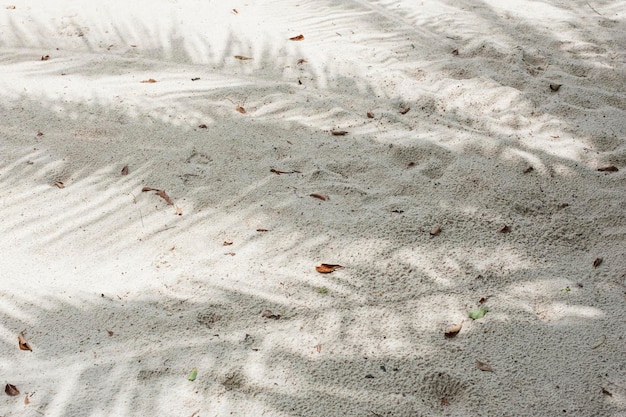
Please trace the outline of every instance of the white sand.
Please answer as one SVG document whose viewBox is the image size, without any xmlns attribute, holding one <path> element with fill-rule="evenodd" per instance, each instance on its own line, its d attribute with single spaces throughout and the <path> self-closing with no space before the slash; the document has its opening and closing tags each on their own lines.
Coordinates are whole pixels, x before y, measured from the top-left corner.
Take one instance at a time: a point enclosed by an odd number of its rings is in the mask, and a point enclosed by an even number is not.
<svg viewBox="0 0 626 417">
<path fill-rule="evenodd" d="M 78 1 L 14 1 L 15 9 L 0 8 L 0 233 L 1 378 L 21 390 L 19 397 L 1 396 L 0 416 L 11 416 L 626 416 L 626 2 L 615 0 L 573 1 L 323 0 L 295 1 Z M 466 315 L 484 297 L 490 312 L 474 322 Z M 183 215 L 153 192 L 140 192 L 144 186 L 165 190 Z M 346 266 L 326 276 L 314 270 L 322 262 Z M 17 334 L 23 330 L 34 352 L 18 350 Z M 456 338 L 444 339 L 445 328 L 465 320 Z M 261 317 L 266 308 L 282 316 L 277 320 Z M 476 360 L 489 364 L 495 372 L 479 371 Z M 199 369 L 196 381 L 186 380 L 193 367 Z M 313 192 L 330 196 L 326 202 L 309 196 Z M 349 131 L 346 136 L 332 136 L 332 129 Z M 442 229 L 436 237 L 428 234 L 436 224 Z M 277 175 L 271 169 L 300 172 Z M 598 172 L 609 165 L 619 172 Z M 303 33 L 304 41 L 288 40 Z"/>
</svg>

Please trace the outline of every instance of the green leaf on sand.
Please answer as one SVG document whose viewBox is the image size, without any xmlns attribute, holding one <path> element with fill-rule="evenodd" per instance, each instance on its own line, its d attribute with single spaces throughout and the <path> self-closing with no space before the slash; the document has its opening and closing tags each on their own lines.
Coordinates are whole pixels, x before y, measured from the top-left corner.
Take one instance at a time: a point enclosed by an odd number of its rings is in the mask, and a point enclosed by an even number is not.
<svg viewBox="0 0 626 417">
<path fill-rule="evenodd" d="M 487 307 L 471 310 L 467 313 L 471 319 L 479 319 L 484 317 L 485 315 L 489 310 Z"/>
<path fill-rule="evenodd" d="M 190 373 L 188 376 L 188 380 L 190 381 L 194 381 L 197 377 L 198 370 L 196 369 L 198 368 L 194 368 Z"/>
</svg>

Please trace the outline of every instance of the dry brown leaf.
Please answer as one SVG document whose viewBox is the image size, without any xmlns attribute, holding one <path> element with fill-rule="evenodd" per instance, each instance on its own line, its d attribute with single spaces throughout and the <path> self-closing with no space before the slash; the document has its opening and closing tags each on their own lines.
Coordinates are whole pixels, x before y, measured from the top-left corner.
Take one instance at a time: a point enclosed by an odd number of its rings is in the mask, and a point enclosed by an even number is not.
<svg viewBox="0 0 626 417">
<path fill-rule="evenodd" d="M 316 271 L 320 273 L 331 273 L 338 269 L 344 268 L 343 266 L 335 264 L 327 264 L 323 263 L 320 265 L 315 267 Z"/>
<path fill-rule="evenodd" d="M 409 112 L 410 111 L 410 107 L 405 108 L 401 109 L 399 113 L 401 114 L 405 114 Z"/>
<path fill-rule="evenodd" d="M 311 194 L 310 195 L 310 196 L 321 200 L 324 201 L 326 201 L 330 198 L 326 195 L 315 193 Z"/>
<path fill-rule="evenodd" d="M 613 166 L 605 166 L 607 167 L 598 168 L 598 171 L 603 172 L 618 172 L 619 170 L 617 167 Z"/>
<path fill-rule="evenodd" d="M 459 53 L 458 49 L 454 49 L 451 53 L 453 54 L 451 55 L 458 56 L 459 54 Z"/>
<path fill-rule="evenodd" d="M 504 225 L 499 231 L 501 233 L 509 233 L 510 231 L 510 227 L 508 225 Z"/>
<path fill-rule="evenodd" d="M 374 118 L 374 114 L 371 112 L 367 112 L 366 114 L 368 118 Z"/>
<path fill-rule="evenodd" d="M 50 56 L 49 55 L 45 55 L 41 57 L 41 61 L 46 61 L 50 59 Z"/>
<path fill-rule="evenodd" d="M 64 183 L 60 181 L 56 181 L 54 184 L 57 188 L 61 189 L 65 188 L 65 187 Z"/>
<path fill-rule="evenodd" d="M 246 114 L 248 112 L 241 106 L 236 106 L 236 108 L 235 109 L 242 114 Z"/>
<path fill-rule="evenodd" d="M 274 319 L 276 320 L 280 319 L 281 315 L 274 314 L 271 310 L 267 309 L 269 310 L 264 310 L 261 315 L 263 318 Z"/>
<path fill-rule="evenodd" d="M 593 263 L 593 267 L 596 268 L 603 262 L 603 258 L 599 257 L 595 259 Z"/>
<path fill-rule="evenodd" d="M 552 90 L 554 92 L 558 91 L 561 88 L 562 84 L 550 84 L 549 86 L 550 90 Z"/>
<path fill-rule="evenodd" d="M 16 386 L 11 384 L 9 384 L 7 383 L 5 387 L 5 393 L 10 396 L 16 396 L 20 394 L 20 392 Z"/>
<path fill-rule="evenodd" d="M 300 58 L 302 59 L 298 59 L 297 64 L 300 65 L 305 63 L 308 62 L 306 59 Z"/>
<path fill-rule="evenodd" d="M 40 131 L 38 131 L 37 136 L 40 137 L 44 135 L 44 133 Z"/>
<path fill-rule="evenodd" d="M 487 372 L 494 372 L 493 368 L 488 364 L 484 362 L 477 360 L 476 361 L 476 365 L 479 370 Z"/>
<path fill-rule="evenodd" d="M 289 38 L 289 40 L 294 41 L 300 41 L 304 40 L 304 36 L 305 35 L 302 34 Z"/>
<path fill-rule="evenodd" d="M 158 191 L 158 189 L 153 188 L 149 187 L 145 186 L 147 187 L 143 187 L 141 191 L 144 192 L 154 191 Z"/>
<path fill-rule="evenodd" d="M 239 55 L 235 55 L 234 58 L 240 60 L 252 60 L 253 58 L 248 57 Z"/>
<path fill-rule="evenodd" d="M 206 129 L 209 127 L 205 124 L 200 124 L 198 127 L 202 129 Z"/>
<path fill-rule="evenodd" d="M 315 347 L 318 353 L 321 353 L 322 347 L 322 345 L 321 344 L 317 344 Z"/>
<path fill-rule="evenodd" d="M 481 305 L 485 303 L 489 297 L 481 297 L 478 302 L 479 305 Z"/>
<path fill-rule="evenodd" d="M 349 133 L 348 131 L 338 130 L 331 130 L 331 134 L 334 136 L 344 136 L 348 134 Z"/>
<path fill-rule="evenodd" d="M 223 246 L 229 246 L 233 244 L 233 242 L 231 241 L 224 241 L 223 244 Z"/>
<path fill-rule="evenodd" d="M 29 344 L 26 340 L 22 331 L 18 334 L 18 338 L 19 348 L 22 350 L 27 350 L 32 352 L 32 349 Z"/>
<path fill-rule="evenodd" d="M 142 80 L 141 83 L 155 83 L 158 81 L 152 78 L 150 78 L 146 80 Z"/>
<path fill-rule="evenodd" d="M 441 231 L 441 227 L 438 225 L 437 225 L 430 231 L 430 235 L 433 236 L 435 236 L 439 234 Z"/>
<path fill-rule="evenodd" d="M 461 321 L 461 322 L 455 325 L 448 327 L 443 335 L 447 338 L 452 338 L 456 336 L 460 331 L 462 329 L 463 321 Z"/>
<path fill-rule="evenodd" d="M 107 330 L 108 336 L 111 337 L 114 335 L 114 332 L 110 330 Z"/>
<path fill-rule="evenodd" d="M 171 199 L 164 190 L 159 190 L 155 192 L 157 193 L 156 194 L 165 200 L 168 205 L 174 205 L 173 201 Z"/>
<path fill-rule="evenodd" d="M 123 167 L 121 171 L 121 175 L 126 176 L 124 175 L 128 175 L 129 171 L 129 169 L 127 165 Z"/>
<path fill-rule="evenodd" d="M 610 396 L 614 395 L 612 393 L 603 387 L 602 388 L 602 393 L 605 395 Z"/>
</svg>

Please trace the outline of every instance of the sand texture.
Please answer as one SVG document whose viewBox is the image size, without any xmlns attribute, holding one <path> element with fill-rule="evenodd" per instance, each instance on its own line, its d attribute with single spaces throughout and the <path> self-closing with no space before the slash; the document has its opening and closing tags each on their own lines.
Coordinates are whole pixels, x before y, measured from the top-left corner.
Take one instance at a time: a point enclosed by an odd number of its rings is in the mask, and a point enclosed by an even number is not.
<svg viewBox="0 0 626 417">
<path fill-rule="evenodd" d="M 335 0 L 226 2 L 214 0 L 92 1 L 33 0 L 0 5 L 0 375 L 21 393 L 0 396 L 0 416 L 359 417 L 472 416 L 626 416 L 626 3 L 622 1 Z M 315 271 L 322 263 L 343 266 L 327 274 Z M 32 351 L 19 349 L 20 331 Z M 445 338 L 445 332 L 460 323 L 460 331 Z M 479 309 L 483 317 L 471 319 L 468 312 Z"/>
</svg>

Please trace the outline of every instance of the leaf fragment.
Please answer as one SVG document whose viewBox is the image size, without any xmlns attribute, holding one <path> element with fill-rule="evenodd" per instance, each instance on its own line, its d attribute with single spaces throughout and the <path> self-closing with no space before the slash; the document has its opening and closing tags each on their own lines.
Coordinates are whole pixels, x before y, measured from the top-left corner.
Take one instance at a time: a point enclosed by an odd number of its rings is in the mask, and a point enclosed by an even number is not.
<svg viewBox="0 0 626 417">
<path fill-rule="evenodd" d="M 309 62 L 306 59 L 302 58 L 297 60 L 297 65 L 299 65 Z"/>
<path fill-rule="evenodd" d="M 430 235 L 432 236 L 436 236 L 441 233 L 441 228 L 439 225 L 435 225 L 431 231 L 430 230 Z"/>
<path fill-rule="evenodd" d="M 456 336 L 460 331 L 462 329 L 463 321 L 462 321 L 455 325 L 453 325 L 448 327 L 443 335 L 447 338 L 452 338 Z"/>
<path fill-rule="evenodd" d="M 164 199 L 168 205 L 174 205 L 173 201 L 171 199 L 164 190 L 157 190 L 156 192 L 156 196 L 157 195 Z"/>
<path fill-rule="evenodd" d="M 304 40 L 304 36 L 305 35 L 302 34 L 289 38 L 289 40 L 294 41 L 300 41 Z"/>
<path fill-rule="evenodd" d="M 555 92 L 559 90 L 561 88 L 562 84 L 550 84 L 549 87 L 551 91 Z"/>
<path fill-rule="evenodd" d="M 602 388 L 602 392 L 603 394 L 608 396 L 612 396 L 613 394 L 605 388 L 603 386 Z"/>
<path fill-rule="evenodd" d="M 277 320 L 281 318 L 281 315 L 279 314 L 274 314 L 271 310 L 267 309 L 262 312 L 261 316 L 264 318 Z"/>
<path fill-rule="evenodd" d="M 108 336 L 111 337 L 115 334 L 114 333 L 112 330 L 107 330 Z"/>
<path fill-rule="evenodd" d="M 202 129 L 206 129 L 209 127 L 205 124 L 201 124 L 197 127 Z"/>
<path fill-rule="evenodd" d="M 7 383 L 5 387 L 5 393 L 9 396 L 16 396 L 20 394 L 20 392 L 16 386 L 11 384 Z"/>
<path fill-rule="evenodd" d="M 238 105 L 235 109 L 240 113 L 243 114 L 247 114 L 247 111 L 243 107 Z"/>
<path fill-rule="evenodd" d="M 189 374 L 187 378 L 190 381 L 194 381 L 197 377 L 198 372 L 197 368 L 193 368 L 191 372 Z"/>
<path fill-rule="evenodd" d="M 334 136 L 344 136 L 348 134 L 349 133 L 348 131 L 340 130 L 331 130 L 331 134 Z"/>
<path fill-rule="evenodd" d="M 599 257 L 595 259 L 593 263 L 593 267 L 596 268 L 602 264 L 603 260 L 603 258 Z"/>
<path fill-rule="evenodd" d="M 457 56 L 459 55 L 459 51 L 458 49 L 454 49 L 451 53 L 453 54 L 451 55 Z"/>
<path fill-rule="evenodd" d="M 323 263 L 320 265 L 315 267 L 315 268 L 317 272 L 326 274 L 327 273 L 331 273 L 338 269 L 345 268 L 341 265 L 335 264 L 329 264 Z"/>
<path fill-rule="evenodd" d="M 316 193 L 312 193 L 314 194 L 310 194 L 311 197 L 319 199 L 323 201 L 325 201 L 329 200 L 329 196 L 322 194 Z"/>
<path fill-rule="evenodd" d="M 61 189 L 65 188 L 65 187 L 64 183 L 60 181 L 56 181 L 54 184 L 57 188 Z"/>
<path fill-rule="evenodd" d="M 481 360 L 476 360 L 476 366 L 479 370 L 487 372 L 494 372 L 493 368 L 487 363 L 480 361 Z"/>
<path fill-rule="evenodd" d="M 150 79 L 142 80 L 141 83 L 155 83 L 158 81 L 152 78 L 148 78 Z"/>
<path fill-rule="evenodd" d="M 240 60 L 252 60 L 253 58 L 240 55 L 235 55 L 234 58 Z"/>
<path fill-rule="evenodd" d="M 499 231 L 501 233 L 509 233 L 511 229 L 510 228 L 508 225 L 504 225 Z"/>
<path fill-rule="evenodd" d="M 490 310 L 486 306 L 481 308 L 471 310 L 468 312 L 468 316 L 472 319 L 476 320 L 477 319 L 483 318 L 488 311 Z"/>
<path fill-rule="evenodd" d="M 50 55 L 45 55 L 41 57 L 41 61 L 46 61 L 50 59 Z"/>
<path fill-rule="evenodd" d="M 398 112 L 403 115 L 409 112 L 410 111 L 410 107 L 407 107 L 402 109 Z"/>
<path fill-rule="evenodd" d="M 224 241 L 223 244 L 223 246 L 229 246 L 233 244 L 233 242 L 231 241 Z"/>
<path fill-rule="evenodd" d="M 32 349 L 29 344 L 26 340 L 22 331 L 18 335 L 18 342 L 20 350 L 27 350 L 32 352 Z"/>
<path fill-rule="evenodd" d="M 121 171 L 121 175 L 124 176 L 128 175 L 129 171 L 128 165 L 125 165 L 122 169 Z"/>
<path fill-rule="evenodd" d="M 374 118 L 374 114 L 372 112 L 368 111 L 366 114 L 367 118 Z"/>
<path fill-rule="evenodd" d="M 603 172 L 618 172 L 619 170 L 617 167 L 613 166 L 605 166 L 607 167 L 602 167 L 597 169 L 598 171 Z"/>
</svg>

